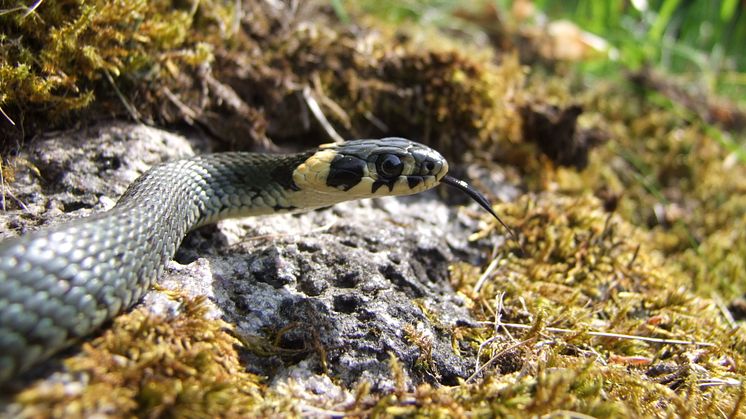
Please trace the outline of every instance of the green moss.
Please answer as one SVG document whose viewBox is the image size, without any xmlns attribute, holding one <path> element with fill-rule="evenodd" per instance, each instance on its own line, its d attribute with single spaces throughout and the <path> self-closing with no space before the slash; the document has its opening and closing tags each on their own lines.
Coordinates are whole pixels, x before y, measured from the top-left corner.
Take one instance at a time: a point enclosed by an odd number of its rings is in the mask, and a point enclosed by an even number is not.
<svg viewBox="0 0 746 419">
<path fill-rule="evenodd" d="M 150 2 L 140 1 L 67 0 L 41 3 L 32 11 L 27 11 L 24 2 L 6 1 L 0 6 L 5 12 L 0 15 L 0 104 L 7 118 L 22 127 L 48 127 L 46 119 L 60 120 L 89 105 L 96 98 L 105 106 L 104 113 L 124 109 L 114 91 L 120 89 L 129 93 L 126 97 L 134 97 L 134 91 L 155 93 L 158 88 L 174 84 L 180 72 L 212 61 L 211 44 L 223 40 L 219 28 L 230 15 L 231 6 L 217 1 L 200 2 L 198 7 L 184 3 L 165 1 Z"/>
</svg>

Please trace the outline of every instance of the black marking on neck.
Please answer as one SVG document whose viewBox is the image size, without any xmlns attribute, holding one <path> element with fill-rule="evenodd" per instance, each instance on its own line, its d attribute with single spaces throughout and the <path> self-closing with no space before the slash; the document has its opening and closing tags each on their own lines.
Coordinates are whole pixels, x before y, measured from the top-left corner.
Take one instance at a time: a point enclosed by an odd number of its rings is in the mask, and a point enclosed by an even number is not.
<svg viewBox="0 0 746 419">
<path fill-rule="evenodd" d="M 297 167 L 313 155 L 316 151 L 308 151 L 306 152 L 298 153 L 285 156 L 277 163 L 272 171 L 271 177 L 279 184 L 286 189 L 294 191 L 299 191 L 300 189 L 295 183 L 293 179 L 293 173 Z"/>
<path fill-rule="evenodd" d="M 360 182 L 364 174 L 364 169 L 366 165 L 365 161 L 359 158 L 350 156 L 336 155 L 330 165 L 329 173 L 327 177 L 327 186 L 339 188 L 346 191 L 352 188 Z"/>
</svg>

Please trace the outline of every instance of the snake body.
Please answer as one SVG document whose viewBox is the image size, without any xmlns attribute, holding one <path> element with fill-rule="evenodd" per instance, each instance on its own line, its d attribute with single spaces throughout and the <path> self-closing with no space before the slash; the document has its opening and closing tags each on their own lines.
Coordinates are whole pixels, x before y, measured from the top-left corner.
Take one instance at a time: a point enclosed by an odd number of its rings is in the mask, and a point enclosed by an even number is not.
<svg viewBox="0 0 746 419">
<path fill-rule="evenodd" d="M 171 162 L 154 167 L 135 181 L 112 210 L 0 242 L 0 383 L 7 381 L 96 330 L 105 322 L 135 304 L 149 288 L 164 266 L 174 255 L 184 236 L 190 229 L 225 218 L 305 210 L 327 206 L 343 201 L 375 196 L 413 194 L 436 186 L 446 174 L 448 165 L 441 155 L 426 146 L 400 138 L 359 140 L 327 145 L 303 153 L 278 155 L 236 152 L 220 153 Z"/>
</svg>

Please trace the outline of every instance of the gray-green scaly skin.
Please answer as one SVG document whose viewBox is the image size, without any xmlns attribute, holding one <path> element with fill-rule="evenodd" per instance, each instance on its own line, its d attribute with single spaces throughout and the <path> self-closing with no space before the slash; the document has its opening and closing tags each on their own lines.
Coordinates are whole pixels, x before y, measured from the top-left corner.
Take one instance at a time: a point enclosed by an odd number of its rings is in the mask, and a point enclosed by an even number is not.
<svg viewBox="0 0 746 419">
<path fill-rule="evenodd" d="M 112 210 L 23 236 L 0 242 L 0 385 L 99 328 L 103 323 L 130 307 L 140 299 L 174 254 L 185 234 L 195 227 L 229 217 L 268 214 L 316 208 L 348 200 L 375 196 L 412 194 L 431 188 L 447 178 L 448 165 L 438 152 L 400 137 L 378 140 L 358 140 L 291 155 L 271 155 L 247 153 L 220 153 L 167 163 L 151 169 L 131 185 Z"/>
<path fill-rule="evenodd" d="M 91 332 L 138 301 L 174 254 L 185 234 L 191 229 L 221 218 L 281 211 L 288 188 L 280 182 L 288 180 L 293 170 L 309 153 L 285 156 L 244 153 L 221 153 L 168 163 L 152 169 L 132 184 L 112 210 L 45 230 L 0 242 L 0 382 L 4 382 Z"/>
</svg>

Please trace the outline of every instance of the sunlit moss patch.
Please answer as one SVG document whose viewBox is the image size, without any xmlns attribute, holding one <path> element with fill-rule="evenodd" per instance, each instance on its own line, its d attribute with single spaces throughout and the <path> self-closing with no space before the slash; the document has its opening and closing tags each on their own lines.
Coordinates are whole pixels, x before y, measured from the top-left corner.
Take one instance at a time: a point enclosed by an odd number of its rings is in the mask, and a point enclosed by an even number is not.
<svg viewBox="0 0 746 419">
<path fill-rule="evenodd" d="M 16 396 L 16 401 L 23 405 L 26 416 L 89 417 L 96 414 L 123 416 L 171 416 L 175 417 L 236 416 L 256 414 L 264 404 L 262 379 L 247 372 L 240 362 L 235 346 L 240 342 L 228 332 L 230 327 L 223 321 L 205 319 L 206 308 L 203 298 L 191 299 L 181 297 L 181 314 L 168 318 L 156 316 L 141 308 L 115 319 L 114 324 L 99 337 L 83 345 L 82 354 L 66 359 L 65 367 L 73 376 L 81 377 L 84 384 L 47 384 L 42 382 L 29 388 Z"/>
</svg>

